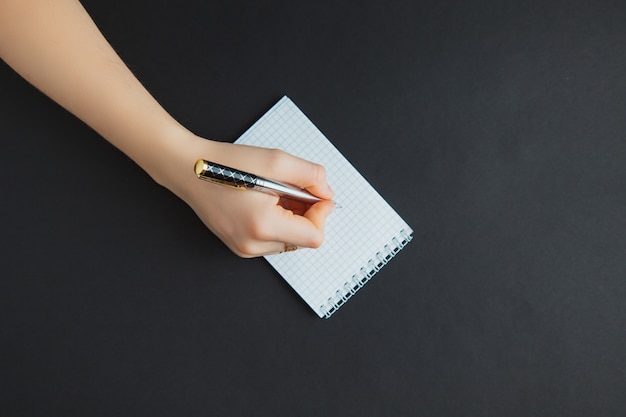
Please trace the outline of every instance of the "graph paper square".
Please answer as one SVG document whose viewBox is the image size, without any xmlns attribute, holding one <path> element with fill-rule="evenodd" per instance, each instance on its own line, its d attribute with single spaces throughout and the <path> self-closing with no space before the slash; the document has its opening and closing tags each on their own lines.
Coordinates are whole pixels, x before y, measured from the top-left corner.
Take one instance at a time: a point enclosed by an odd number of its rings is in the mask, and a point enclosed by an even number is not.
<svg viewBox="0 0 626 417">
<path fill-rule="evenodd" d="M 409 226 L 290 99 L 284 96 L 234 143 L 280 149 L 297 156 L 325 166 L 328 182 L 333 188 L 339 208 L 335 209 L 326 222 L 324 244 L 318 249 L 299 249 L 293 252 L 267 256 L 265 258 L 319 316 L 328 318 L 366 283 L 381 268 L 412 239 L 413 230 Z"/>
</svg>

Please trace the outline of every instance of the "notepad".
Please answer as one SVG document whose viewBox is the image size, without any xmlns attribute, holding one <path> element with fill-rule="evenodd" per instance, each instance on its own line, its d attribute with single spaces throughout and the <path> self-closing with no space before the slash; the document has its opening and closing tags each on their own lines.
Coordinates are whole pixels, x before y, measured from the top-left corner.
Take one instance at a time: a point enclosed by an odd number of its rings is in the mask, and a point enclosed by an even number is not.
<svg viewBox="0 0 626 417">
<path fill-rule="evenodd" d="M 413 230 L 291 100 L 284 96 L 234 143 L 270 148 L 276 148 L 325 166 L 328 182 L 334 189 L 336 202 L 342 206 L 334 210 L 327 220 L 325 227 L 325 241 L 319 249 L 300 248 L 296 251 L 264 257 L 286 281 L 315 312 L 321 318 L 328 318 L 342 306 L 411 241 Z"/>
</svg>

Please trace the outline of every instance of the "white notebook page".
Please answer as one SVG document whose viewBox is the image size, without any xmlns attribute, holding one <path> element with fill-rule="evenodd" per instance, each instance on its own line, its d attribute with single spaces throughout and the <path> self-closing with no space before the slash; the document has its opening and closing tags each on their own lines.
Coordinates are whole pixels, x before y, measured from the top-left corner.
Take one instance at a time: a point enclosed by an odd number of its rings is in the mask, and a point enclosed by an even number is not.
<svg viewBox="0 0 626 417">
<path fill-rule="evenodd" d="M 271 148 L 278 148 L 305 159 L 325 165 L 328 182 L 335 192 L 335 202 L 342 207 L 335 209 L 326 222 L 324 244 L 318 249 L 301 248 L 295 251 L 265 257 L 268 261 L 320 317 L 329 317 L 359 289 L 411 239 L 413 231 L 409 226 L 389 205 L 298 108 L 286 95 L 238 139 L 235 143 Z"/>
</svg>

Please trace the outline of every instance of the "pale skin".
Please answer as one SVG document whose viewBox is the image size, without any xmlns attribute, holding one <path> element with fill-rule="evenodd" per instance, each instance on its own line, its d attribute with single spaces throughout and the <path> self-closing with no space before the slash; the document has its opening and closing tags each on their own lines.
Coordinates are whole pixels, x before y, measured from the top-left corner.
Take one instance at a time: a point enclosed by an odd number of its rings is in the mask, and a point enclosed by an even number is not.
<svg viewBox="0 0 626 417">
<path fill-rule="evenodd" d="M 191 207 L 207 227 L 235 253 L 243 258 L 283 252 L 285 244 L 316 248 L 323 244 L 325 220 L 335 206 L 330 200 L 292 211 L 282 206 L 277 197 L 258 192 L 242 192 L 198 180 L 193 171 L 194 162 L 200 157 L 259 175 L 299 186 L 326 200 L 333 198 L 333 191 L 327 183 L 324 167 L 280 151 L 213 141 L 196 136 L 171 117 L 134 76 L 106 40 L 78 0 L 0 0 L 0 57 L 34 86 L 82 120 L 141 166 L 154 180 L 174 193 Z"/>
</svg>

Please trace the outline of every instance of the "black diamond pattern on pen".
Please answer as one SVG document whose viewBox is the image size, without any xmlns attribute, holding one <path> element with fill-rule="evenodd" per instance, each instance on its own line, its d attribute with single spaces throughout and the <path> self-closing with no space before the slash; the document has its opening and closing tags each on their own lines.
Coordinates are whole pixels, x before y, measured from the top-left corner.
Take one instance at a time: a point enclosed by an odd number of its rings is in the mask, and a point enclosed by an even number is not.
<svg viewBox="0 0 626 417">
<path fill-rule="evenodd" d="M 216 179 L 234 183 L 237 187 L 254 188 L 256 184 L 257 177 L 246 172 L 234 171 L 226 167 L 214 164 L 208 164 L 205 175 L 208 175 Z"/>
</svg>

